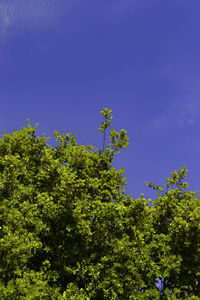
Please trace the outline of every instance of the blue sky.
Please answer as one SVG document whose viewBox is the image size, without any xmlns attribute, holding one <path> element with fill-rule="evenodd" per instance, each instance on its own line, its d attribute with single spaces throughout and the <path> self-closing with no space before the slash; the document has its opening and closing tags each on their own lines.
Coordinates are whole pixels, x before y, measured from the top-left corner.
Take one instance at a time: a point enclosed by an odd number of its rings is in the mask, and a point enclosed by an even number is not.
<svg viewBox="0 0 200 300">
<path fill-rule="evenodd" d="M 77 132 L 78 141 L 98 146 L 102 145 L 102 139 L 97 130 L 102 120 L 100 113 L 104 106 L 113 110 L 113 127 L 118 130 L 123 128 L 127 130 L 131 145 L 116 158 L 116 167 L 124 166 L 128 183 L 127 191 L 135 197 L 143 193 L 148 194 L 144 184 L 146 180 L 162 185 L 169 174 L 180 166 L 187 165 L 189 172 L 188 180 L 192 190 L 199 190 L 200 116 L 200 20 L 199 16 L 200 0 L 100 0 L 0 0 L 0 128 L 9 132 L 25 125 L 27 117 L 34 123 L 39 123 L 39 132 L 52 137 L 54 129 Z"/>
</svg>

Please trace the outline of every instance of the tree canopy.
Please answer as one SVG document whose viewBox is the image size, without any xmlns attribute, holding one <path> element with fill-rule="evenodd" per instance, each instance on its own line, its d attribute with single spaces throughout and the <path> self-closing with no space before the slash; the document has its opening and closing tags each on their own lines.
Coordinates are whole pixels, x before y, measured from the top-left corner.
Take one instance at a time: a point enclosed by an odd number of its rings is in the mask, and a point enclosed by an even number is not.
<svg viewBox="0 0 200 300">
<path fill-rule="evenodd" d="M 200 299 L 200 200 L 197 193 L 189 191 L 185 180 L 187 173 L 186 166 L 172 173 L 171 177 L 167 177 L 166 185 L 162 187 L 151 183 L 146 183 L 156 191 L 154 200 L 145 199 L 143 194 L 136 200 L 126 193 L 126 180 L 123 167 L 117 170 L 114 166 L 115 155 L 128 146 L 128 138 L 125 130 L 117 131 L 111 128 L 112 111 L 105 107 L 102 112 L 104 119 L 99 129 L 103 137 L 103 145 L 101 149 L 90 145 L 86 146 L 78 144 L 74 134 L 55 131 L 56 146 L 48 145 L 48 138 L 37 136 L 37 123 L 33 128 L 30 122 L 18 131 L 2 134 L 0 141 L 0 299 L 95 299 Z M 109 142 L 106 147 L 106 132 L 109 136 Z"/>
</svg>

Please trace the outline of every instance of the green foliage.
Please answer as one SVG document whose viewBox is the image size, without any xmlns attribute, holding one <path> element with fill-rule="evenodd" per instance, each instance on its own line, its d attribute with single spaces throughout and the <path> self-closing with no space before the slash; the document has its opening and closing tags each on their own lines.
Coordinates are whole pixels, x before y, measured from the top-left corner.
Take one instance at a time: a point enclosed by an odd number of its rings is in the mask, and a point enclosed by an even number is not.
<svg viewBox="0 0 200 300">
<path fill-rule="evenodd" d="M 109 154 L 111 156 L 116 153 L 120 153 L 119 149 L 127 148 L 129 143 L 128 142 L 128 138 L 126 130 L 123 129 L 119 132 L 118 132 L 113 129 L 111 130 L 110 131 L 110 141 L 109 146 L 107 149 L 107 151 Z M 105 122 L 103 122 L 98 130 L 102 132 L 103 138 L 103 151 L 105 150 L 105 146 L 106 132 L 109 126 L 110 128 L 111 124 L 111 119 L 113 118 L 112 114 L 112 110 L 107 109 L 109 108 L 104 108 L 104 110 L 100 112 L 104 117 L 105 118 Z"/>
<path fill-rule="evenodd" d="M 90 145 L 86 146 L 77 144 L 75 135 L 55 132 L 57 143 L 55 147 L 48 145 L 48 138 L 36 136 L 37 126 L 32 127 L 29 120 L 27 126 L 10 134 L 4 133 L 0 140 L 0 299 L 112 299 L 199 299 L 200 295 L 199 285 L 200 279 L 200 200 L 197 193 L 187 191 L 188 185 L 184 181 L 187 170 L 182 168 L 172 174 L 164 187 L 148 183 L 157 193 L 157 198 L 151 203 L 142 196 L 135 200 L 125 193 L 126 180 L 123 169 L 116 170 L 113 166 L 114 155 L 129 145 L 125 129 L 118 132 L 113 129 L 109 131 L 109 145 L 105 146 L 106 133 L 111 126 L 112 112 L 106 108 L 102 112 L 105 120 L 99 128 L 103 136 L 103 149 L 98 149 Z"/>
</svg>

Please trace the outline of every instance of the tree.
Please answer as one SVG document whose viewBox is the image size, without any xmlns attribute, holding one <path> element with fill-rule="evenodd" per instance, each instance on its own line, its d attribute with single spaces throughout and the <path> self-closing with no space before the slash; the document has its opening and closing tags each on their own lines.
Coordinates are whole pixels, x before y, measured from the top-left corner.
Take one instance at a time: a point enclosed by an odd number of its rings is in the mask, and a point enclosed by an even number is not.
<svg viewBox="0 0 200 300">
<path fill-rule="evenodd" d="M 0 285 L 0 299 L 149 299 L 172 298 L 199 299 L 199 278 L 200 200 L 195 193 L 182 190 L 188 186 L 183 181 L 186 174 L 185 168 L 173 173 L 164 188 L 149 183 L 149 186 L 157 190 L 157 198 L 152 204 L 142 196 L 134 200 L 125 192 L 126 180 L 123 169 L 116 170 L 113 166 L 115 155 L 128 146 L 128 139 L 125 129 L 118 132 L 113 129 L 109 130 L 109 143 L 106 147 L 106 133 L 111 125 L 112 111 L 104 107 L 102 113 L 105 119 L 99 129 L 103 136 L 103 145 L 101 150 L 90 145 L 86 146 L 77 144 L 74 135 L 55 132 L 57 143 L 54 147 L 48 145 L 48 138 L 36 136 L 37 124 L 34 128 L 30 124 L 11 134 L 4 133 L 0 140 Z"/>
<path fill-rule="evenodd" d="M 157 199 L 153 202 L 152 217 L 152 224 L 153 232 L 150 244 L 151 252 L 151 257 L 155 263 L 156 277 L 160 278 L 161 286 L 161 297 L 167 299 L 171 295 L 174 299 L 178 298 L 185 299 L 200 299 L 200 200 L 197 192 L 193 192 L 186 190 L 188 186 L 187 182 L 184 182 L 187 173 L 186 166 L 172 173 L 172 177 L 167 177 L 167 182 L 164 187 L 158 186 L 151 183 L 146 183 L 157 191 Z"/>
</svg>

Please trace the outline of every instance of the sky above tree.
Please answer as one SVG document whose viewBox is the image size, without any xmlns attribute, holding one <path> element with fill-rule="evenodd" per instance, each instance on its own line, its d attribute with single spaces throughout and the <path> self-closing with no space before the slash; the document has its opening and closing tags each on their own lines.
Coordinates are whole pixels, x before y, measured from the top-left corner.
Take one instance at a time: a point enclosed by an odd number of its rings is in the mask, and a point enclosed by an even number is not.
<svg viewBox="0 0 200 300">
<path fill-rule="evenodd" d="M 199 16 L 200 6 L 199 0 L 170 0 L 166 1 L 154 0 L 97 0 L 1 0 L 0 5 L 0 97 L 1 101 L 0 120 L 0 128 L 9 132 L 25 125 L 27 117 L 33 123 L 39 123 L 39 135 L 43 132 L 53 140 L 53 130 L 76 133 L 80 143 L 102 146 L 102 137 L 97 130 L 102 120 L 100 112 L 105 106 L 112 110 L 114 117 L 112 123 L 115 130 L 126 129 L 130 140 L 129 148 L 117 158 L 116 167 L 123 166 L 126 171 L 128 186 L 127 191 L 137 196 L 144 192 L 148 195 L 144 182 L 148 180 L 161 185 L 170 172 L 185 164 L 189 170 L 190 189 L 198 190 L 200 139 L 200 40 L 199 36 L 200 20 Z"/>
</svg>

